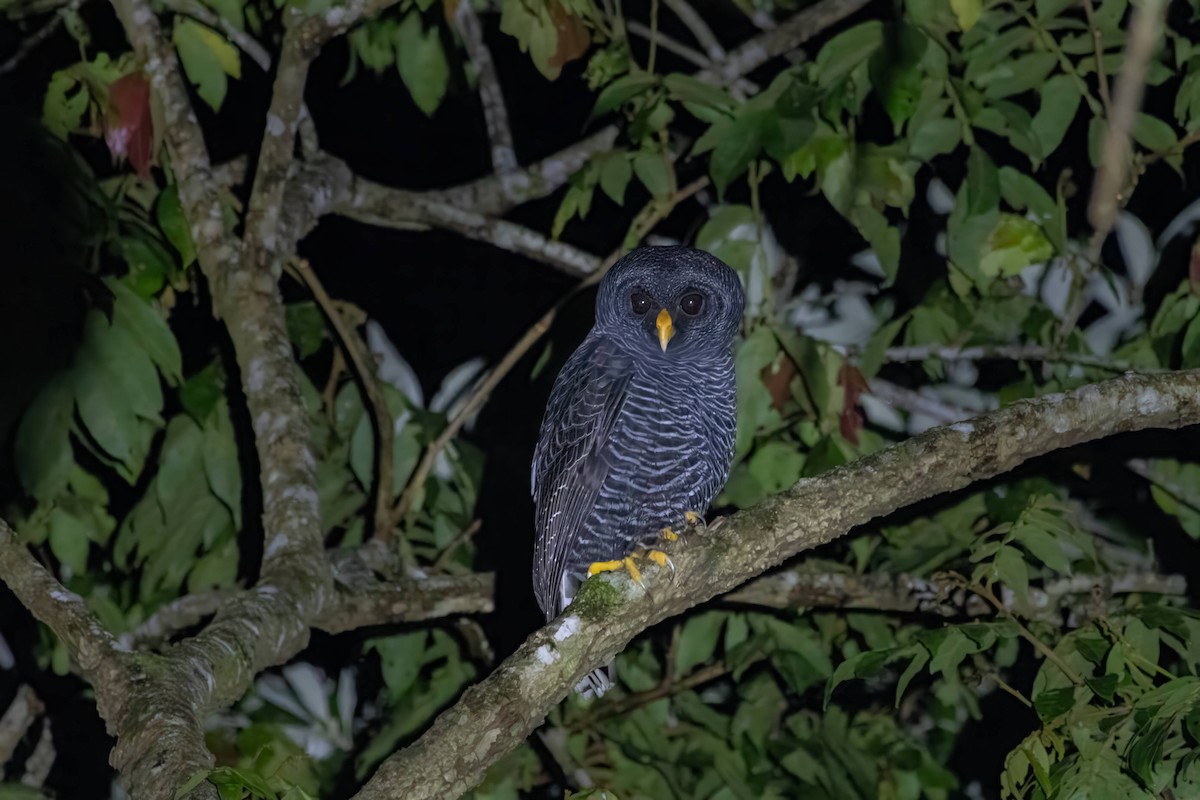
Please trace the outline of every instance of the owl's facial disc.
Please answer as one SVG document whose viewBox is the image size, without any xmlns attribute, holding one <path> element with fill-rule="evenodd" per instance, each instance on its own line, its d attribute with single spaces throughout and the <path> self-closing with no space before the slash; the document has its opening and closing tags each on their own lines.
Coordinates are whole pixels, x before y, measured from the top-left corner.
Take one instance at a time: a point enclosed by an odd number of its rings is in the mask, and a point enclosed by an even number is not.
<svg viewBox="0 0 1200 800">
<path fill-rule="evenodd" d="M 667 309 L 663 308 L 658 315 L 656 321 L 656 326 L 658 333 L 659 344 L 663 352 L 666 351 L 668 343 L 675 333 L 672 317 Z"/>
</svg>

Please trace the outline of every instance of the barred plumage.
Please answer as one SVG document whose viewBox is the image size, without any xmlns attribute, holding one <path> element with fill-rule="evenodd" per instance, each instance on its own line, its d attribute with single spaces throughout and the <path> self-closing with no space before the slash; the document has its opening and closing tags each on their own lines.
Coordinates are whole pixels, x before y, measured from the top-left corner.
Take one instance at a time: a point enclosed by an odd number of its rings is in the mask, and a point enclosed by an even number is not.
<svg viewBox="0 0 1200 800">
<path fill-rule="evenodd" d="M 549 621 L 566 607 L 591 563 L 620 559 L 639 546 L 651 544 L 665 527 L 680 527 L 687 511 L 703 513 L 727 479 L 735 445 L 736 405 L 732 344 L 741 320 L 745 298 L 736 272 L 708 253 L 684 247 L 639 248 L 619 261 L 602 282 L 596 303 L 596 325 L 567 362 L 553 387 L 535 452 L 532 475 L 537 534 L 533 579 L 538 602 Z M 602 693 L 609 683 L 603 674 L 595 673 L 578 688 Z"/>
</svg>

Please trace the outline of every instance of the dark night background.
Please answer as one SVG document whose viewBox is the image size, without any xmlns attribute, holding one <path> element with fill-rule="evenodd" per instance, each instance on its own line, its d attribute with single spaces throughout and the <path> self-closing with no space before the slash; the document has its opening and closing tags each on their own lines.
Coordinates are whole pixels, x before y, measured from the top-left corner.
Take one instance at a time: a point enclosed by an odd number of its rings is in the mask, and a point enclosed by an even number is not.
<svg viewBox="0 0 1200 800">
<path fill-rule="evenodd" d="M 549 267 L 449 233 L 392 231 L 327 216 L 301 246 L 332 296 L 352 301 L 380 322 L 418 375 L 428 398 L 451 368 L 476 355 L 493 364 L 575 281 Z M 60 216 L 62 175 L 69 168 L 57 145 L 36 126 L 49 73 L 77 57 L 76 43 L 60 32 L 0 82 L 0 438 L 0 508 L 19 499 L 9 459 L 14 422 L 42 383 L 68 361 L 91 294 L 69 226 Z M 394 70 L 378 77 L 364 70 L 343 88 L 348 52 L 344 41 L 334 41 L 313 65 L 306 95 L 324 149 L 348 161 L 353 169 L 377 182 L 416 189 L 450 186 L 479 177 L 490 171 L 487 136 L 477 97 L 453 71 L 449 95 L 431 120 L 415 107 Z M 484 621 L 499 658 L 511 651 L 540 620 L 529 584 L 533 524 L 527 469 L 547 394 L 558 368 L 591 324 L 591 292 L 573 302 L 552 328 L 552 360 L 536 381 L 529 376 L 543 346 L 535 346 L 490 399 L 470 437 L 487 455 L 480 505 L 479 568 L 497 571 L 499 610 Z M 13 598 L 0 588 L 0 627 L 18 659 L 16 671 L 0 671 L 0 709 L 6 708 L 20 680 L 32 682 L 50 710 L 59 762 L 48 785 L 64 797 L 106 796 L 111 775 L 104 760 L 109 742 L 77 679 L 49 679 L 29 660 L 37 629 Z M 556 82 L 543 80 L 514 40 L 500 33 L 495 14 L 484 16 L 485 35 L 501 71 L 519 162 L 529 163 L 569 145 L 591 129 L 586 122 L 594 98 L 582 80 L 582 61 L 569 64 Z M 852 227 L 804 183 L 788 185 L 776 173 L 764 186 L 764 203 L 779 241 L 802 263 L 801 285 L 852 276 L 847 257 L 864 246 Z M 215 164 L 257 148 L 270 88 L 269 77 L 243 58 L 243 80 L 233 81 L 220 115 L 196 103 Z M 941 219 L 932 217 L 922 199 L 931 170 L 921 171 L 896 295 L 901 305 L 916 303 L 927 285 L 941 274 L 931 242 Z M 1129 208 L 1156 233 L 1191 199 L 1197 168 L 1193 157 L 1186 162 L 1187 183 L 1164 167 L 1149 172 Z M 624 210 L 599 195 L 587 221 L 570 223 L 564 238 L 601 256 L 620 244 L 632 209 L 645 199 L 632 189 Z M 185 375 L 200 366 L 223 335 L 203 297 L 187 297 L 172 319 L 185 355 Z M 987 714 L 990 730 L 977 732 L 985 745 L 957 755 L 962 774 L 996 774 L 1004 754 L 1026 732 L 1029 721 L 1015 714 L 998 730 L 998 715 Z M 91 2 L 81 12 L 92 28 L 94 50 L 118 51 L 126 45 L 109 6 Z M 755 29 L 729 4 L 698 4 L 728 47 L 754 34 Z M 1186 245 L 1171 249 L 1150 287 L 1149 304 L 1176 285 L 1186 269 Z M 691 240 L 704 216 L 693 200 L 683 205 L 656 233 Z M 522 207 L 509 218 L 544 231 L 549 228 L 562 193 Z M 1090 170 L 1083 147 L 1039 173 L 1049 177 L 1069 166 L 1086 193 Z M 73 139 L 99 177 L 113 172 L 102 140 Z M 1177 449 L 1181 433 L 1138 439 L 1136 453 Z M 0 22 L 0 60 L 15 50 L 20 38 L 14 25 Z M 1163 522 L 1160 555 L 1186 544 L 1176 526 Z M 329 636 L 317 634 L 310 655 L 317 663 L 340 648 Z M 999 162 L 1019 163 L 1005 144 L 983 134 L 985 146 Z M 1114 467 L 1111 505 L 1132 493 L 1127 476 Z M 1128 453 L 1129 444 L 1119 439 L 1082 455 Z M 891 125 L 880 110 L 874 127 L 859 134 L 887 138 Z M 1149 103 L 1168 117 L 1172 98 L 1150 90 Z M 663 69 L 689 69 L 667 52 L 659 53 Z M 303 290 L 284 278 L 286 298 L 303 299 Z M 662 15 L 666 32 L 686 39 L 669 14 Z M 1075 198 L 1073 230 L 1082 225 L 1082 198 Z M 746 201 L 745 187 L 733 187 L 730 200 Z M 962 173 L 938 175 L 953 188 Z M 877 17 L 883 9 L 875 3 L 860 18 Z M 1085 143 L 1086 130 L 1071 130 L 1070 139 Z M 695 164 L 680 166 L 684 176 L 700 174 Z M 1072 453 L 1055 460 L 1068 470 Z M 822 38 L 805 49 L 815 55 Z M 1005 702 L 998 692 L 986 702 Z"/>
</svg>

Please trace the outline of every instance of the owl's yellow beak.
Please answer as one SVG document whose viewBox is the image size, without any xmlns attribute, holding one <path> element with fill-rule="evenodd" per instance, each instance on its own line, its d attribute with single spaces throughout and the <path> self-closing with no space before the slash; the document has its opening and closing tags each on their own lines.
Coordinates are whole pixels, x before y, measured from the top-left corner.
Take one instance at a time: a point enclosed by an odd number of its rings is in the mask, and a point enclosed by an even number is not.
<svg viewBox="0 0 1200 800">
<path fill-rule="evenodd" d="M 656 320 L 656 325 L 661 348 L 665 353 L 668 343 L 675 333 L 672 318 L 668 311 L 664 308 L 660 312 Z"/>
</svg>

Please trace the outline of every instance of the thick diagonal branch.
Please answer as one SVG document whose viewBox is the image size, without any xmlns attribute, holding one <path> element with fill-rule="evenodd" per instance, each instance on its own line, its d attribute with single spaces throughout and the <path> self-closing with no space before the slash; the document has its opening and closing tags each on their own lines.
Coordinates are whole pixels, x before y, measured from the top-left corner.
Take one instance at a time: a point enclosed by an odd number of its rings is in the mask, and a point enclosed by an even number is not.
<svg viewBox="0 0 1200 800">
<path fill-rule="evenodd" d="M 1004 473 L 1039 455 L 1115 434 L 1152 428 L 1177 428 L 1200 423 L 1200 371 L 1164 375 L 1124 377 L 1073 391 L 1015 403 L 970 421 L 936 429 L 800 483 L 754 508 L 726 517 L 673 556 L 678 575 L 672 583 L 658 570 L 645 575 L 654 600 L 633 589 L 626 575 L 589 580 L 564 615 L 535 633 L 486 680 L 470 688 L 415 744 L 387 759 L 356 799 L 457 797 L 480 781 L 487 767 L 522 741 L 585 674 L 609 660 L 644 629 L 733 588 L 802 551 L 820 546 L 863 524 L 916 503 Z"/>
<path fill-rule="evenodd" d="M 39 563 L 4 521 L 0 519 L 0 580 L 35 617 L 48 626 L 65 646 L 72 660 L 81 673 L 93 686 L 101 713 L 107 716 L 120 714 L 126 703 L 131 687 L 127 684 L 135 669 L 132 657 L 100 623 L 81 597 L 62 586 L 47 569 Z"/>
</svg>

